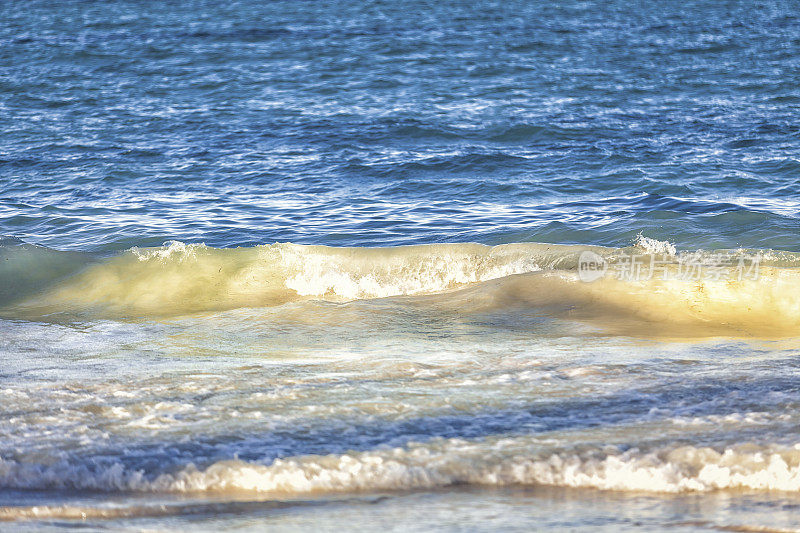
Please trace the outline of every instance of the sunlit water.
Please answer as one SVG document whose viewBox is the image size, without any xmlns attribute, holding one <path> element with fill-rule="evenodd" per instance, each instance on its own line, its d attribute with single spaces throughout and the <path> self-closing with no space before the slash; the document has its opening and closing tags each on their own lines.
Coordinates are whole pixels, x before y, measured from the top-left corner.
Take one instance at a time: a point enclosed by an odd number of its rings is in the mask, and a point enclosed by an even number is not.
<svg viewBox="0 0 800 533">
<path fill-rule="evenodd" d="M 629 3 L 245 2 L 7 2 L 0 9 L 0 525 L 14 529 L 287 530 L 571 529 L 780 531 L 797 529 L 800 512 L 800 243 L 800 18 L 784 3 L 633 5 Z M 734 277 L 735 264 L 709 277 L 582 280 L 578 257 L 585 249 L 611 261 L 638 256 L 675 274 L 688 256 L 713 261 L 718 252 L 760 260 L 757 275 Z"/>
</svg>

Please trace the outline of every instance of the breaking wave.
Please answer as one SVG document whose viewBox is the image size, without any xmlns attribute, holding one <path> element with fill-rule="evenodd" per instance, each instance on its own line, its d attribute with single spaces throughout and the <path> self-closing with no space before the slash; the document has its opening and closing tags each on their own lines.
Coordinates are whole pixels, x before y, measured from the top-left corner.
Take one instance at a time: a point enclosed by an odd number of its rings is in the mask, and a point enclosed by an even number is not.
<svg viewBox="0 0 800 533">
<path fill-rule="evenodd" d="M 491 486 L 534 485 L 593 488 L 607 490 L 673 493 L 723 490 L 800 491 L 800 445 L 788 446 L 746 444 L 720 449 L 690 446 L 665 446 L 649 450 L 632 449 L 622 452 L 613 447 L 590 448 L 579 451 L 537 452 L 538 444 L 523 438 L 501 438 L 484 442 L 449 439 L 399 448 L 323 456 L 303 456 L 279 459 L 268 465 L 235 460 L 220 461 L 201 470 L 190 464 L 174 472 L 148 477 L 143 472 L 126 470 L 120 463 L 105 467 L 61 463 L 49 465 L 28 464 L 0 460 L 0 487 L 19 489 L 66 489 L 176 493 L 219 492 L 249 492 L 286 496 L 364 491 L 422 489 L 462 484 Z"/>
<path fill-rule="evenodd" d="M 122 315 L 166 315 L 200 311 L 267 306 L 303 299 L 323 299 L 337 302 L 405 295 L 434 294 L 501 277 L 540 270 L 543 266 L 557 266 L 565 259 L 563 247 L 533 244 L 511 244 L 492 247 L 476 244 L 450 244 L 381 248 L 338 248 L 280 243 L 249 248 L 215 249 L 204 245 L 172 242 L 160 248 L 142 249 L 135 248 L 111 258 L 88 264 L 82 272 L 54 286 L 47 284 L 48 290 L 28 298 L 18 298 L 17 308 L 82 309 L 101 308 L 108 313 Z M 16 258 L 64 253 L 25 245 L 16 252 Z M 8 275 L 25 275 L 33 260 L 18 261 L 21 270 Z"/>
<path fill-rule="evenodd" d="M 674 269 L 679 258 L 673 245 L 639 236 L 629 249 L 521 243 L 492 246 L 476 244 L 443 244 L 385 248 L 338 248 L 280 243 L 249 248 L 216 249 L 200 244 L 172 242 L 158 248 L 132 249 L 109 259 L 55 251 L 18 243 L 0 247 L 7 264 L 0 277 L 22 280 L 0 298 L 7 303 L 0 313 L 5 316 L 29 318 L 58 314 L 85 313 L 113 318 L 166 316 L 249 307 L 268 307 L 301 300 L 322 300 L 337 302 L 393 297 L 411 297 L 414 303 L 444 307 L 462 313 L 533 307 L 557 317 L 590 321 L 638 335 L 659 330 L 673 335 L 683 328 L 693 335 L 727 334 L 793 336 L 800 330 L 800 276 L 798 255 L 786 252 L 758 251 L 763 263 L 757 279 L 712 278 L 687 281 L 653 276 L 631 282 L 608 276 L 591 283 L 582 282 L 577 270 L 580 253 L 587 250 L 609 260 L 632 253 L 664 256 Z M 695 251 L 693 257 L 712 253 Z"/>
</svg>

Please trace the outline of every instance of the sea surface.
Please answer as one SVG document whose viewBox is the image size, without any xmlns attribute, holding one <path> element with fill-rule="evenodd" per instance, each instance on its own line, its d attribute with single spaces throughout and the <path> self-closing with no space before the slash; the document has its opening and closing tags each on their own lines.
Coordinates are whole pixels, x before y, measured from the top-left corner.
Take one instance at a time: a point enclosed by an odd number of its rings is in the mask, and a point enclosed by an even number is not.
<svg viewBox="0 0 800 533">
<path fill-rule="evenodd" d="M 13 1 L 0 3 L 0 530 L 192 530 L 424 531 L 428 530 L 795 531 L 800 525 L 800 8 L 798 2 L 449 1 Z"/>
</svg>

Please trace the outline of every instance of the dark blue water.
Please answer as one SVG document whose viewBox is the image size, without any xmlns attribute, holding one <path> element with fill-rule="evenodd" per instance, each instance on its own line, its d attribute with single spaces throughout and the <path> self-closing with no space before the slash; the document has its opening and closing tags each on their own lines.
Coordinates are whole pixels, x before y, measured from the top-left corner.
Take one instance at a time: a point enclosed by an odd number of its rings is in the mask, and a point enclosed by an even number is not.
<svg viewBox="0 0 800 533">
<path fill-rule="evenodd" d="M 529 241 L 626 245 L 639 232 L 689 248 L 751 247 L 799 250 L 800 172 L 800 11 L 794 2 L 693 2 L 656 5 L 625 2 L 526 2 L 250 1 L 230 2 L 4 2 L 0 14 L 0 233 L 59 249 L 116 250 L 177 239 L 225 247 L 284 241 L 340 245 L 379 245 L 463 241 L 490 243 Z"/>
</svg>

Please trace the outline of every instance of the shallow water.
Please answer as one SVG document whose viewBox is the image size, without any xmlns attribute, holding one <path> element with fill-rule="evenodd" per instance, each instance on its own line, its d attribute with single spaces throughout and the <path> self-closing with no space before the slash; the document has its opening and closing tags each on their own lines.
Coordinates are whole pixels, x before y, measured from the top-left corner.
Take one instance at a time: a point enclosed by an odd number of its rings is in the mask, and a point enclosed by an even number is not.
<svg viewBox="0 0 800 533">
<path fill-rule="evenodd" d="M 800 482 L 798 339 L 800 335 L 799 181 L 800 21 L 792 7 L 779 2 L 728 4 L 701 2 L 662 7 L 613 3 L 245 2 L 7 4 L 0 7 L 0 403 L 0 522 L 15 529 L 295 530 L 550 529 L 780 531 L 797 529 Z M 583 252 L 610 269 L 599 279 L 587 281 Z M 646 274 L 629 280 L 620 269 L 640 259 Z"/>
</svg>

